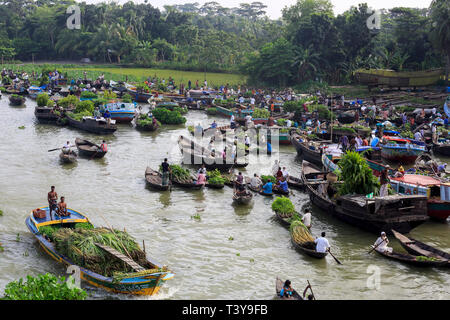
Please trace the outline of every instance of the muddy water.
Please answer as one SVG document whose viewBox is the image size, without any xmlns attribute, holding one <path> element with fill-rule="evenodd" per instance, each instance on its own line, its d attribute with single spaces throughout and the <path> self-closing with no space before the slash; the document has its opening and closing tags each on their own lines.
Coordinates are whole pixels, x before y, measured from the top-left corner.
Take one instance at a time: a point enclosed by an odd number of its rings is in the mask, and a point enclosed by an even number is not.
<svg viewBox="0 0 450 320">
<path fill-rule="evenodd" d="M 172 192 L 160 193 L 146 188 L 143 171 L 149 165 L 156 169 L 165 156 L 173 163 L 180 162 L 181 154 L 176 146 L 176 139 L 181 134 L 188 134 L 186 127 L 166 127 L 154 133 L 142 133 L 127 125 L 121 125 L 113 136 L 97 136 L 66 127 L 38 124 L 33 114 L 35 101 L 27 99 L 25 108 L 10 107 L 6 95 L 0 101 L 1 118 L 0 137 L 0 207 L 5 213 L 0 219 L 0 240 L 5 250 L 0 255 L 0 293 L 8 282 L 27 275 L 49 272 L 64 275 L 65 269 L 46 256 L 39 248 L 23 222 L 31 209 L 45 205 L 50 185 L 55 185 L 59 195 L 64 195 L 69 206 L 86 214 L 97 225 L 106 225 L 105 219 L 116 228 L 125 229 L 141 243 L 144 239 L 148 255 L 171 268 L 177 276 L 167 282 L 155 299 L 273 299 L 275 277 L 290 278 L 296 288 L 303 289 L 309 280 L 318 299 L 450 299 L 450 275 L 447 270 L 416 268 L 390 261 L 373 253 L 367 253 L 376 236 L 346 225 L 313 207 L 313 234 L 325 231 L 335 254 L 343 264 L 338 266 L 331 256 L 323 260 L 316 260 L 296 252 L 291 245 L 288 231 L 272 219 L 271 200 L 257 195 L 249 206 L 240 207 L 232 205 L 232 189 L 191 191 L 174 188 Z M 46 151 L 61 146 L 68 140 L 73 141 L 77 136 L 98 142 L 105 138 L 110 150 L 104 159 L 96 160 L 80 159 L 74 165 L 60 165 L 57 152 Z M 412 231 L 412 236 L 450 252 L 450 225 L 429 222 Z M 298 172 L 299 163 L 293 147 L 280 147 L 280 161 L 289 168 L 292 175 Z M 123 295 L 112 294 L 102 290 L 86 287 L 93 299 L 144 299 Z M 214 119 L 197 111 L 189 111 L 187 125 L 202 122 L 205 126 Z M 310 205 L 306 194 L 295 190 L 292 199 L 297 209 L 301 210 Z M 271 168 L 251 163 L 243 172 L 249 175 L 254 173 L 267 174 Z M 369 284 L 376 283 L 367 271 L 372 266 L 379 267 L 379 291 Z M 225 124 L 227 119 L 217 118 L 219 124 Z M 391 239 L 394 248 L 401 247 Z M 200 220 L 191 217 L 200 214 Z"/>
</svg>

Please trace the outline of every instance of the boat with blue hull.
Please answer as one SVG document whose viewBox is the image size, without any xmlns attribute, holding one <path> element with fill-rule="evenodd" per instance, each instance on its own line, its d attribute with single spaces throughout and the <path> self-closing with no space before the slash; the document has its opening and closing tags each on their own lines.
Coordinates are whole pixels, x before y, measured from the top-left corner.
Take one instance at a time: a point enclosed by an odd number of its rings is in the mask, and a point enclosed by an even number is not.
<svg viewBox="0 0 450 320">
<path fill-rule="evenodd" d="M 28 89 L 28 93 L 30 98 L 35 99 L 37 99 L 37 96 L 45 92 L 46 91 L 42 90 L 46 88 L 44 87 L 30 86 Z"/>
<path fill-rule="evenodd" d="M 382 158 L 389 161 L 394 162 L 405 164 L 413 163 L 422 153 L 426 152 L 426 146 L 409 139 L 397 138 L 399 137 L 384 136 L 382 145 L 380 143 L 381 149 L 381 154 Z"/>
<path fill-rule="evenodd" d="M 132 121 L 134 119 L 137 103 L 112 102 L 102 106 L 100 112 L 104 112 L 107 110 L 109 110 L 112 119 L 119 123 L 128 123 Z"/>
<path fill-rule="evenodd" d="M 147 258 L 148 264 L 152 266 L 151 270 L 147 270 L 135 272 L 135 275 L 132 273 L 119 281 L 114 281 L 113 277 L 104 276 L 79 266 L 81 279 L 94 286 L 102 288 L 106 290 L 118 293 L 141 295 L 153 295 L 157 293 L 163 284 L 175 275 L 168 271 L 150 272 L 152 269 L 159 270 L 163 270 L 163 267 L 158 263 L 151 261 Z M 41 207 L 39 209 L 41 218 L 36 217 L 33 212 L 27 217 L 25 223 L 45 252 L 53 259 L 67 266 L 75 265 L 69 258 L 59 253 L 56 249 L 56 245 L 39 231 L 40 227 L 52 225 L 67 228 L 73 228 L 74 224 L 79 223 L 90 223 L 89 219 L 83 214 L 72 209 L 68 209 L 69 216 L 62 217 L 54 214 L 51 218 L 48 207 Z"/>
</svg>

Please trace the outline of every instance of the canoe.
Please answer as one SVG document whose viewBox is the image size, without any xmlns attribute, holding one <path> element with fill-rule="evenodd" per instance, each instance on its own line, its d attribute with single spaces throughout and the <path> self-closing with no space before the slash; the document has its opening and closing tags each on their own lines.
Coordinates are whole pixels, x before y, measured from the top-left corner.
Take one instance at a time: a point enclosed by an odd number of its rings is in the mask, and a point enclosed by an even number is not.
<svg viewBox="0 0 450 320">
<path fill-rule="evenodd" d="M 253 197 L 253 194 L 249 192 L 247 192 L 246 195 L 237 195 L 235 192 L 233 195 L 233 202 L 237 204 L 249 204 Z"/>
<path fill-rule="evenodd" d="M 85 281 L 90 285 L 117 293 L 144 295 L 152 295 L 157 293 L 163 284 L 174 276 L 171 272 L 165 271 L 149 273 L 142 275 L 138 273 L 134 276 L 115 282 L 112 277 L 107 277 L 79 266 L 81 279 Z M 68 209 L 69 216 L 61 217 L 54 214 L 51 221 L 48 207 L 41 207 L 40 209 L 45 211 L 45 218 L 35 218 L 32 212 L 25 220 L 26 225 L 44 250 L 50 257 L 67 266 L 76 265 L 69 258 L 59 253 L 56 249 L 54 243 L 50 241 L 39 232 L 39 227 L 47 225 L 60 225 L 66 227 L 73 227 L 73 223 L 90 223 L 89 219 L 83 214 L 69 208 Z M 148 269 L 161 269 L 162 265 L 147 258 L 148 265 Z"/>
<path fill-rule="evenodd" d="M 43 107 L 35 107 L 35 109 L 34 113 L 39 122 L 44 123 L 56 123 L 57 121 L 60 117 L 56 114 L 54 113 L 53 108 Z"/>
<path fill-rule="evenodd" d="M 294 188 L 296 189 L 303 190 L 304 186 L 304 185 L 301 179 L 296 177 L 290 176 L 289 176 L 287 181 L 290 188 Z"/>
<path fill-rule="evenodd" d="M 303 159 L 307 161 L 315 164 L 319 166 L 322 166 L 322 159 L 323 149 L 321 148 L 315 148 L 314 150 L 307 144 L 309 143 L 304 141 L 302 142 L 298 141 L 301 137 L 297 134 L 293 134 L 292 136 L 291 134 L 291 139 L 292 145 L 296 148 L 298 155 L 300 155 Z"/>
<path fill-rule="evenodd" d="M 137 130 L 143 131 L 147 131 L 151 132 L 152 131 L 156 131 L 159 127 L 158 123 L 156 121 L 155 125 L 151 124 L 145 125 L 143 126 L 136 122 L 136 126 L 135 126 Z"/>
<path fill-rule="evenodd" d="M 192 179 L 192 178 L 188 180 L 181 180 L 176 177 L 177 176 L 172 175 L 171 181 L 174 185 L 181 186 L 179 187 L 195 190 L 199 190 L 203 188 L 204 184 L 198 184 L 197 185 L 196 180 Z"/>
<path fill-rule="evenodd" d="M 68 154 L 64 154 L 66 153 L 61 152 L 59 156 L 61 162 L 64 163 L 73 163 L 77 161 L 77 154 L 73 151 L 72 151 Z"/>
<path fill-rule="evenodd" d="M 163 185 L 162 184 L 162 174 L 159 172 L 154 170 L 149 167 L 147 167 L 145 173 L 145 178 L 149 186 L 157 190 L 165 191 L 169 189 L 169 184 L 165 186 Z"/>
<path fill-rule="evenodd" d="M 412 265 L 420 267 L 444 267 L 448 266 L 448 261 L 446 260 L 431 261 L 425 260 L 418 260 L 418 256 L 410 255 L 412 254 L 407 254 L 399 253 L 394 251 L 391 253 L 385 252 L 381 252 L 377 250 L 373 250 L 375 251 L 382 256 L 386 257 L 386 258 L 401 262 Z"/>
<path fill-rule="evenodd" d="M 9 100 L 11 104 L 11 105 L 18 106 L 22 105 L 25 101 L 25 98 L 21 96 L 11 96 L 10 95 Z"/>
<path fill-rule="evenodd" d="M 82 139 L 80 138 L 76 138 L 75 143 L 78 150 L 80 156 L 83 156 L 91 158 L 100 158 L 104 157 L 107 152 L 108 151 L 102 151 L 100 146 L 97 145 L 87 140 Z"/>
<path fill-rule="evenodd" d="M 288 191 L 283 191 L 282 189 L 278 189 L 275 185 L 272 189 L 272 190 L 274 194 L 278 194 L 286 196 L 289 196 L 290 194 L 290 192 Z"/>
<path fill-rule="evenodd" d="M 85 117 L 79 121 L 70 117 L 70 115 L 67 115 L 69 125 L 78 129 L 83 130 L 97 134 L 113 134 L 117 129 L 117 127 L 114 120 L 111 120 L 111 123 L 108 125 L 106 120 L 103 118 L 97 119 L 93 117 Z"/>
<path fill-rule="evenodd" d="M 433 152 L 442 155 L 449 157 L 450 155 L 450 144 L 448 143 L 433 143 L 432 149 L 433 147 Z"/>
<path fill-rule="evenodd" d="M 442 250 L 438 249 L 419 241 L 412 238 L 409 238 L 402 234 L 394 230 L 391 230 L 394 235 L 400 243 L 405 250 L 409 253 L 416 256 L 424 256 L 431 257 L 447 261 L 448 262 L 447 266 L 450 267 L 450 254 Z"/>
<path fill-rule="evenodd" d="M 300 252 L 304 253 L 309 256 L 314 258 L 321 259 L 325 258 L 328 254 L 328 252 L 322 253 L 312 249 L 305 247 L 302 245 L 296 242 L 291 235 L 291 242 L 296 250 Z"/>
<path fill-rule="evenodd" d="M 293 290 L 292 295 L 288 297 L 289 296 L 286 296 L 280 297 L 280 293 L 284 285 L 284 282 L 280 279 L 277 276 L 276 281 L 276 292 L 278 299 L 283 300 L 303 300 L 303 299 L 298 293 L 296 290 Z"/>
<path fill-rule="evenodd" d="M 289 229 L 289 228 L 291 224 L 291 220 L 293 216 L 287 217 L 282 216 L 280 213 L 276 212 L 275 213 L 275 217 L 278 222 L 283 226 Z"/>
</svg>

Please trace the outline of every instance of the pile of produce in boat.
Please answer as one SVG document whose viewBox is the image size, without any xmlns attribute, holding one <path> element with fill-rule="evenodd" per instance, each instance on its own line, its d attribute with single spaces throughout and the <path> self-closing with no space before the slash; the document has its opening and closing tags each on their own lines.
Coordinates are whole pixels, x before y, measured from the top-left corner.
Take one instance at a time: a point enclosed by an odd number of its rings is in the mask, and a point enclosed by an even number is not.
<svg viewBox="0 0 450 320">
<path fill-rule="evenodd" d="M 261 175 L 261 180 L 263 184 L 267 183 L 269 179 L 270 179 L 272 183 L 275 183 L 276 181 L 276 177 L 271 175 Z"/>
<path fill-rule="evenodd" d="M 442 261 L 438 259 L 433 257 L 419 256 L 417 256 L 415 257 L 416 261 L 426 261 L 435 262 Z"/>
<path fill-rule="evenodd" d="M 214 169 L 216 170 L 206 172 L 208 177 L 209 177 L 208 182 L 208 184 L 215 185 L 225 185 L 223 184 L 227 181 L 226 180 L 224 177 L 223 178 L 221 173 L 218 169 Z"/>
<path fill-rule="evenodd" d="M 291 223 L 290 230 L 291 235 L 293 240 L 304 247 L 308 248 L 312 250 L 315 250 L 315 246 L 314 239 L 307 227 L 299 220 L 296 220 Z"/>
<path fill-rule="evenodd" d="M 185 169 L 178 165 L 170 165 L 170 168 L 172 172 L 172 176 L 176 178 L 177 180 L 182 181 L 188 181 L 192 180 L 190 171 L 186 169 Z M 162 167 L 160 165 L 160 171 L 162 171 Z"/>
<path fill-rule="evenodd" d="M 145 254 L 139 247 L 135 240 L 127 233 L 123 231 L 106 229 L 107 228 L 94 228 L 89 223 L 84 224 L 76 224 L 74 228 L 61 228 L 58 226 L 50 226 L 42 227 L 38 230 L 44 234 L 54 242 L 57 251 L 68 258 L 75 264 L 102 275 L 107 276 L 114 276 L 115 272 L 129 273 L 134 271 L 131 268 L 118 259 L 97 246 L 96 243 L 108 246 L 116 250 L 129 257 L 144 268 L 151 267 L 146 258 Z"/>
<path fill-rule="evenodd" d="M 290 199 L 286 197 L 282 196 L 283 197 L 278 197 L 272 204 L 272 210 L 279 214 L 281 217 L 286 218 L 290 218 L 294 216 L 295 212 L 295 208 Z"/>
<path fill-rule="evenodd" d="M 356 152 L 347 152 L 338 163 L 341 170 L 339 179 L 344 181 L 339 190 L 339 195 L 356 194 L 362 194 L 366 195 L 372 193 L 376 193 L 379 188 L 379 183 L 363 156 Z"/>
<path fill-rule="evenodd" d="M 140 114 L 138 119 L 136 120 L 136 124 L 139 126 L 143 127 L 148 126 L 152 126 L 153 124 L 153 119 L 151 118 L 146 114 Z M 162 124 L 158 121 L 157 120 L 157 125 L 159 126 Z"/>
</svg>

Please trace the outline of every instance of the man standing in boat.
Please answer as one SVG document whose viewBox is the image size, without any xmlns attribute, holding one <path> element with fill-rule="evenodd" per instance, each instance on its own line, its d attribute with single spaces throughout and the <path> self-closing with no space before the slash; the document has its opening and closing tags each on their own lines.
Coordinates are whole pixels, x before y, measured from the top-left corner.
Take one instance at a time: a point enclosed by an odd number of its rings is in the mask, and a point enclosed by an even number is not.
<svg viewBox="0 0 450 320">
<path fill-rule="evenodd" d="M 52 217 L 52 211 L 57 209 L 56 205 L 58 197 L 57 193 L 55 190 L 55 186 L 51 186 L 51 190 L 52 191 L 48 192 L 48 196 L 49 212 L 51 220 L 53 220 Z"/>
<path fill-rule="evenodd" d="M 164 186 L 168 185 L 169 178 L 170 172 L 171 174 L 171 169 L 169 164 L 167 158 L 165 158 L 163 163 L 161 164 L 162 170 L 162 185 Z"/>
</svg>

